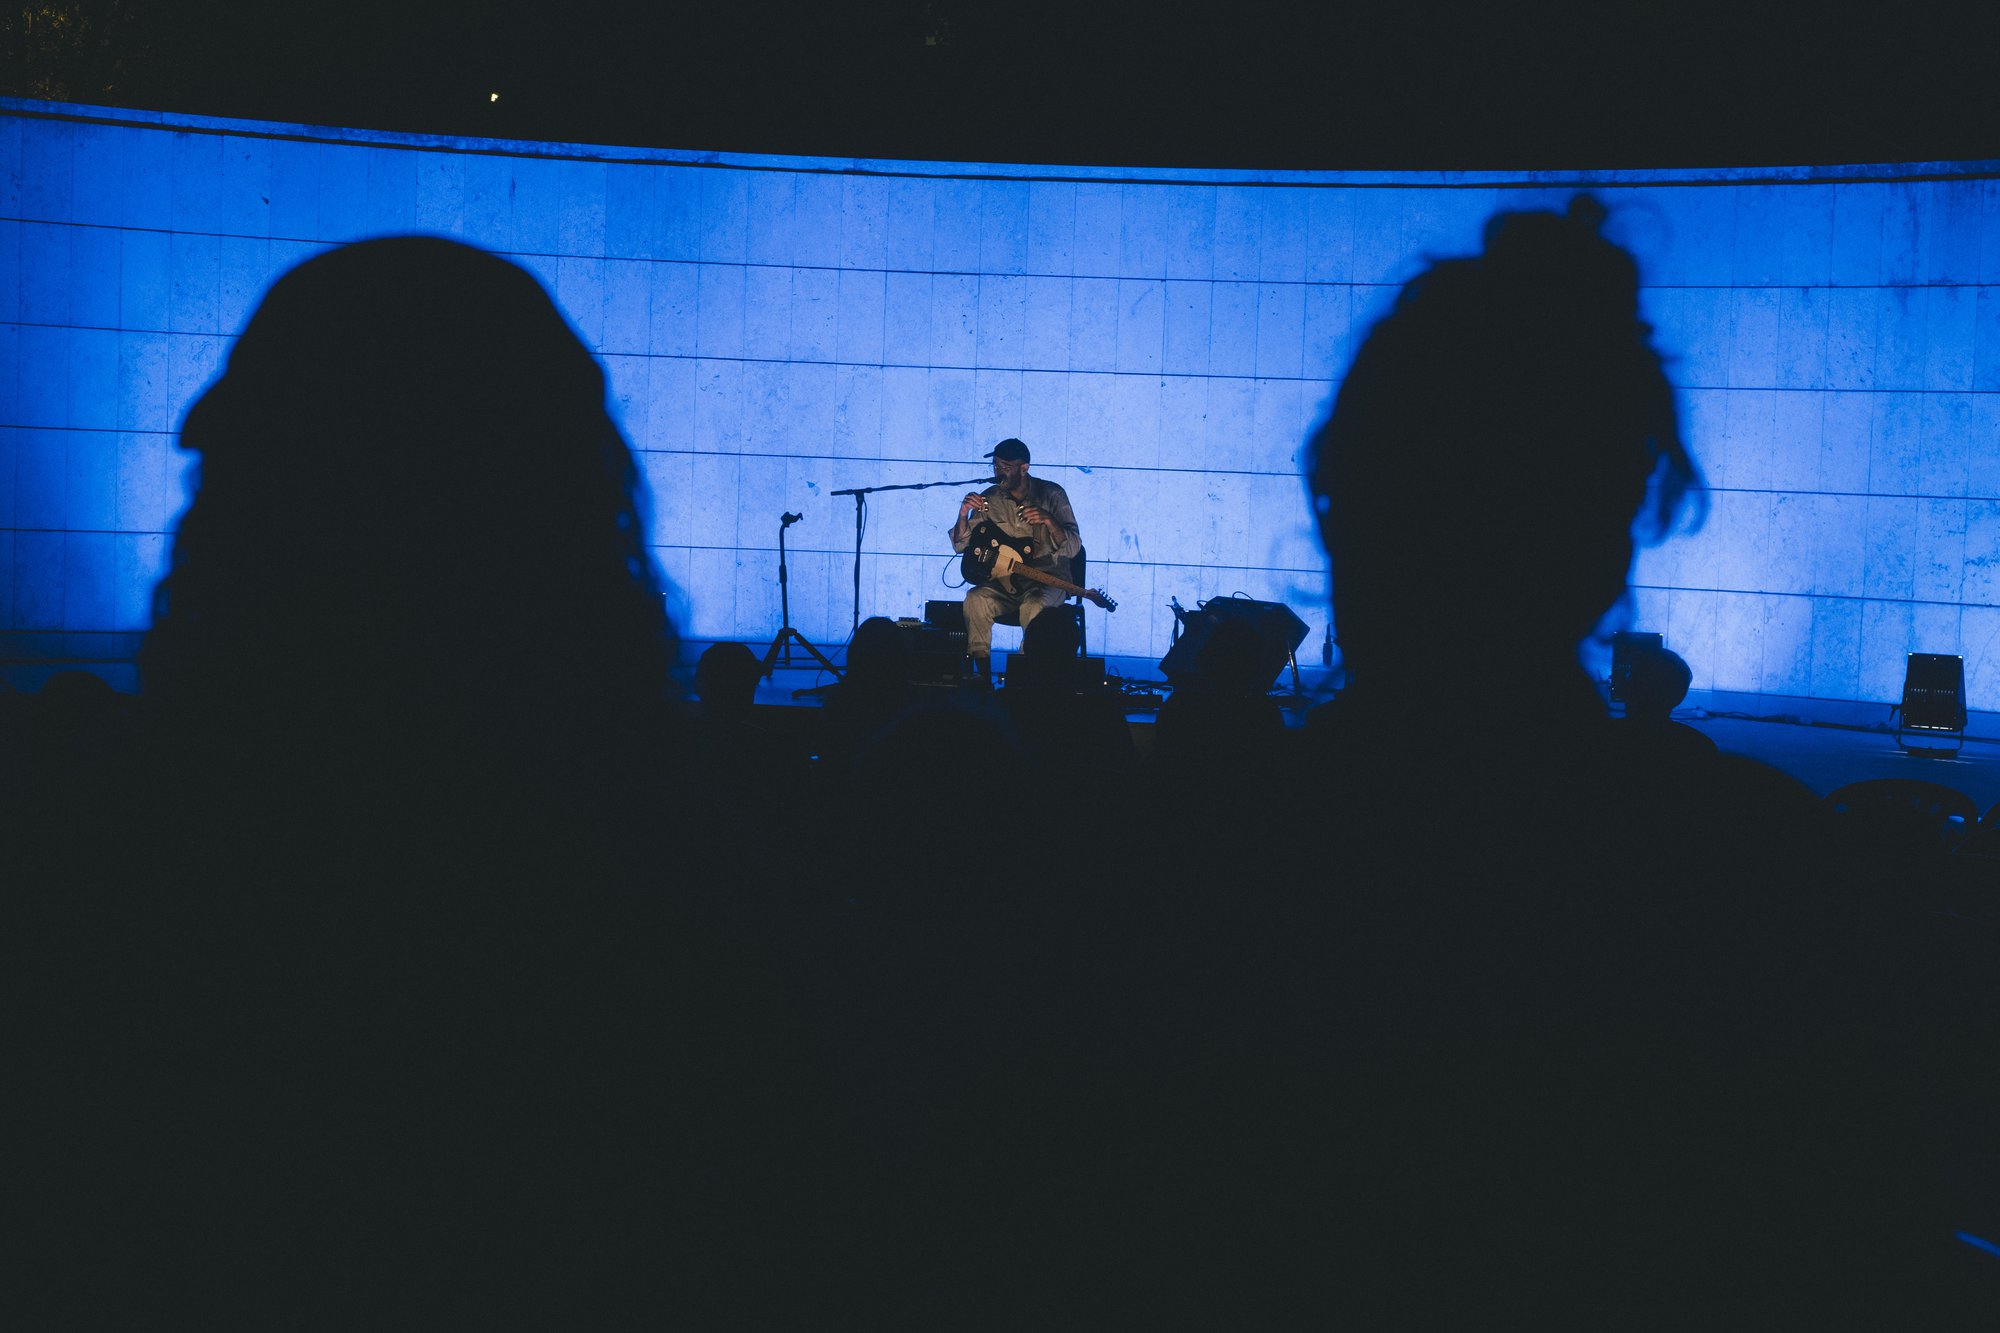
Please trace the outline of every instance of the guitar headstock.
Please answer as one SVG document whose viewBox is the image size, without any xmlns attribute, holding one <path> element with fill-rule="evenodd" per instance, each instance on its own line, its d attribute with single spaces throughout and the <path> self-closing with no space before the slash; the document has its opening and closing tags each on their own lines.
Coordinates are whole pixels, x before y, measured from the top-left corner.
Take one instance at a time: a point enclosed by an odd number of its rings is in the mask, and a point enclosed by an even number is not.
<svg viewBox="0 0 2000 1333">
<path fill-rule="evenodd" d="M 1115 612 L 1118 604 L 1098 589 L 1088 589 L 1083 593 L 1088 599 L 1108 612 Z"/>
</svg>

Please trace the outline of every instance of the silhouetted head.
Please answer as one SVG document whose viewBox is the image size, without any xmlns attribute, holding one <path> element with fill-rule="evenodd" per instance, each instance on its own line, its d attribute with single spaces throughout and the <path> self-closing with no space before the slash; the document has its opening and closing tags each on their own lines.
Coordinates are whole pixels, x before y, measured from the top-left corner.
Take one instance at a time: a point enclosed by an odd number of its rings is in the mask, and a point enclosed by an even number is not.
<svg viewBox="0 0 2000 1333">
<path fill-rule="evenodd" d="M 1080 652 L 1081 641 L 1077 618 L 1066 609 L 1057 609 L 1053 613 L 1046 611 L 1032 618 L 1022 635 L 1022 651 L 1024 655 L 1038 659 L 1076 658 Z"/>
<path fill-rule="evenodd" d="M 1638 273 L 1631 256 L 1599 235 L 1602 209 L 1581 196 L 1567 212 L 1501 212 L 1487 224 L 1481 255 L 1436 262 L 1403 289 L 1391 313 L 1370 331 L 1312 448 L 1311 479 L 1331 567 L 1335 620 L 1344 654 L 1360 684 L 1399 680 L 1428 689 L 1465 670 L 1460 653 L 1444 651 L 1445 636 L 1513 665 L 1574 664 L 1577 646 L 1624 591 L 1636 537 L 1663 537 L 1698 476 L 1680 437 L 1674 395 L 1638 310 Z"/>
<path fill-rule="evenodd" d="M 1642 647 L 1631 652 L 1628 659 L 1630 668 L 1621 690 L 1628 721 L 1666 721 L 1674 709 L 1686 698 L 1692 679 L 1691 668 L 1678 654 L 1663 648 Z"/>
<path fill-rule="evenodd" d="M 234 347 L 225 373 L 188 412 L 180 443 L 200 455 L 199 487 L 175 537 L 171 572 L 156 594 L 156 626 L 142 656 L 147 692 L 174 700 L 304 692 L 394 711 L 517 709 L 522 698 L 556 692 L 617 702 L 665 695 L 672 637 L 645 545 L 633 457 L 606 410 L 604 374 L 538 281 L 513 263 L 450 240 L 404 236 L 339 247 L 301 263 L 272 285 Z"/>
<path fill-rule="evenodd" d="M 910 661 L 905 639 L 895 622 L 885 617 L 875 616 L 864 620 L 857 628 L 849 644 L 845 680 L 849 684 L 869 687 L 894 685 L 899 686 L 907 682 L 910 672 Z"/>
<path fill-rule="evenodd" d="M 753 704 L 757 683 L 762 673 L 762 664 L 746 645 L 731 641 L 714 643 L 703 652 L 698 661 L 695 675 L 697 696 L 712 713 L 738 715 L 747 713 Z"/>
<path fill-rule="evenodd" d="M 101 677 L 91 672 L 80 670 L 63 670 L 51 674 L 43 684 L 38 696 L 39 705 L 46 712 L 68 716 L 90 715 L 116 706 L 118 699 L 116 691 Z"/>
<path fill-rule="evenodd" d="M 853 759 L 849 776 L 853 793 L 876 818 L 881 812 L 910 810 L 939 795 L 939 774 L 963 772 L 976 761 L 977 781 L 982 792 L 1017 792 L 1026 789 L 1030 778 L 1019 738 L 991 701 L 959 698 L 905 708 L 867 739 Z M 929 828 L 914 835 L 926 843 L 948 843 L 963 836 L 963 830 L 950 819 L 928 822 Z"/>
</svg>

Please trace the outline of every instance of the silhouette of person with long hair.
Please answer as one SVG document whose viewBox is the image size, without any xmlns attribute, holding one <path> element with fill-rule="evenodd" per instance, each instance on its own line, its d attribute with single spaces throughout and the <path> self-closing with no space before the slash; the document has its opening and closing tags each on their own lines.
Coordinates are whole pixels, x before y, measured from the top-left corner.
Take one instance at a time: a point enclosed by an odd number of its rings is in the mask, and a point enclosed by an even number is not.
<svg viewBox="0 0 2000 1333">
<path fill-rule="evenodd" d="M 404 237 L 342 248 L 306 262 L 274 284 L 233 350 L 226 374 L 190 410 L 181 443 L 201 456 L 200 485 L 179 529 L 141 661 L 144 690 L 156 711 L 198 735 L 212 718 L 267 719 L 266 760 L 305 748 L 312 768 L 377 770 L 378 746 L 393 746 L 402 782 L 422 782 L 418 753 L 428 747 L 463 778 L 484 765 L 544 797 L 587 809 L 648 768 L 671 718 L 673 637 L 647 553 L 632 454 L 605 410 L 603 373 L 534 279 L 507 261 L 443 240 Z M 432 791 L 465 813 L 459 793 Z"/>
<path fill-rule="evenodd" d="M 1728 1291 L 1742 1310 L 1888 1311 L 1950 1247 L 1913 1140 L 1855 994 L 1855 941 L 1801 923 L 1826 882 L 1803 869 L 1804 805 L 1741 762 L 1698 751 L 1670 756 L 1625 745 L 1579 660 L 1580 644 L 1624 595 L 1636 539 L 1664 537 L 1702 497 L 1664 366 L 1640 315 L 1637 265 L 1601 234 L 1602 208 L 1581 196 L 1564 212 L 1501 212 L 1488 223 L 1479 255 L 1432 262 L 1367 336 L 1311 449 L 1310 469 L 1349 684 L 1316 740 L 1307 790 L 1334 823 L 1326 839 L 1343 899 L 1322 960 L 1352 1018 L 1338 1029 L 1366 1093 L 1349 1105 L 1366 1159 L 1348 1183 L 1384 1211 L 1358 1250 L 1386 1280 L 1441 1262 L 1482 1292 L 1487 1317 L 1690 1318 Z M 1481 1239 L 1434 1250 L 1419 1239 L 1423 1216 L 1469 1222 Z"/>
<path fill-rule="evenodd" d="M 46 1239 L 106 1312 L 213 1321 L 376 1323 L 384 1316 L 560 1321 L 790 1316 L 794 1297 L 838 1308 L 858 1277 L 818 1218 L 837 1203 L 847 1232 L 868 1209 L 833 1189 L 815 1087 L 803 1080 L 778 987 L 709 899 L 736 829 L 704 812 L 670 675 L 674 640 L 647 552 L 633 455 L 606 410 L 604 374 L 537 281 L 510 261 L 440 238 L 390 238 L 341 247 L 305 261 L 272 286 L 182 432 L 202 466 L 141 659 L 149 744 L 128 800 L 124 853 L 108 856 L 60 935 L 90 967 L 78 1015 L 45 1043 L 63 1070 L 43 1082 Z"/>
</svg>

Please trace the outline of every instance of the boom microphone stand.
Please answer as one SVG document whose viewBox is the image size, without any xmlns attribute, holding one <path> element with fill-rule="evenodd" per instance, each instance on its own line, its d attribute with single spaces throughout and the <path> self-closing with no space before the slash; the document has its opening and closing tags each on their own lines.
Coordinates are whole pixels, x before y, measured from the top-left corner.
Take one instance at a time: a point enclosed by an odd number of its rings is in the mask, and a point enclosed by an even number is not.
<svg viewBox="0 0 2000 1333">
<path fill-rule="evenodd" d="M 781 627 L 772 640 L 762 663 L 762 676 L 769 678 L 777 665 L 792 666 L 794 644 L 838 679 L 842 674 L 827 657 L 789 623 L 788 580 L 785 544 L 785 532 L 790 525 L 801 520 L 802 514 L 786 513 L 781 515 L 779 542 L 779 580 L 781 596 Z"/>
<path fill-rule="evenodd" d="M 991 473 L 986 476 L 965 481 L 944 481 L 854 488 L 831 491 L 830 495 L 848 495 L 854 497 L 856 530 L 853 572 L 854 601 L 852 630 L 858 628 L 859 616 L 860 576 L 863 536 L 865 531 L 866 497 L 876 492 L 887 491 L 928 489 L 940 486 L 991 486 L 995 480 Z"/>
</svg>

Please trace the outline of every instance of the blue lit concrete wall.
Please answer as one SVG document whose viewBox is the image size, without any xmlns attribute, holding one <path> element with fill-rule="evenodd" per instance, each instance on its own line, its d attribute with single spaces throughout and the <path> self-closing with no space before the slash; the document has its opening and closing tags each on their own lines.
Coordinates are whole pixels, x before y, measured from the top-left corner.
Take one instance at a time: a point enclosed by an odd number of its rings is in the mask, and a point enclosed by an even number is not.
<svg viewBox="0 0 2000 1333">
<path fill-rule="evenodd" d="M 1701 537 L 1643 553 L 1635 571 L 1637 620 L 1662 631 L 1694 667 L 1696 688 L 1880 702 L 1899 699 L 1906 652 L 1963 653 L 1973 707 L 2000 709 L 2000 379 L 2000 187 L 1969 167 L 1960 172 L 1913 169 L 1908 178 L 1619 193 L 1631 214 L 1625 222 L 1648 264 L 1651 314 L 1676 362 L 1687 426 L 1711 487 L 1712 519 Z"/>
<path fill-rule="evenodd" d="M 1167 603 L 1240 592 L 1293 605 L 1317 635 L 1326 622 L 1324 573 L 1299 477 L 1300 452 L 1364 329 L 1424 256 L 1468 250 L 1494 208 L 1557 205 L 1579 186 L 1597 189 L 1637 253 L 1715 504 L 1706 532 L 1641 558 L 1632 616 L 1688 656 L 1699 688 L 1857 700 L 1893 699 L 1908 650 L 1966 653 L 1975 707 L 2000 708 L 2000 623 L 1993 556 L 2000 521 L 2000 188 L 1971 170 L 1779 172 L 1496 175 L 1173 172 L 846 162 L 475 142 L 0 103 L 0 492 L 0 626 L 18 650 L 83 652 L 141 631 L 187 474 L 172 434 L 270 279 L 319 247 L 364 236 L 417 230 L 453 235 L 510 255 L 539 274 L 608 369 L 615 404 L 651 482 L 654 548 L 689 636 L 768 640 L 778 625 L 775 536 L 781 511 L 807 515 L 789 534 L 793 622 L 818 644 L 843 642 L 853 609 L 854 507 L 834 489 L 978 476 L 993 440 L 1018 434 L 1073 496 L 1091 555 L 1091 579 L 1121 603 L 1115 616 L 1093 610 L 1093 647 L 1117 656 L 1158 659 L 1172 632 Z M 860 614 L 908 615 L 956 591 L 944 536 L 957 490 L 876 495 L 863 545 Z"/>
</svg>

